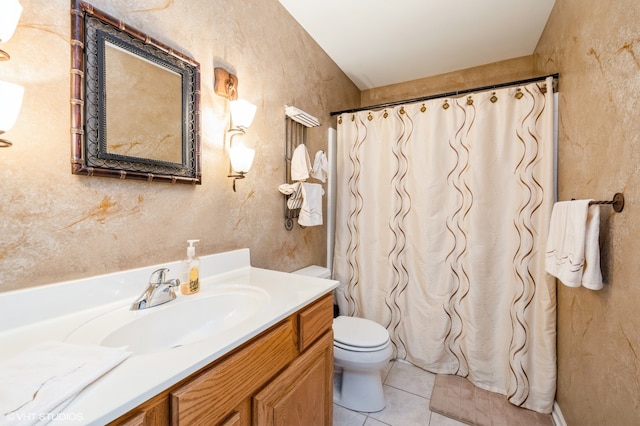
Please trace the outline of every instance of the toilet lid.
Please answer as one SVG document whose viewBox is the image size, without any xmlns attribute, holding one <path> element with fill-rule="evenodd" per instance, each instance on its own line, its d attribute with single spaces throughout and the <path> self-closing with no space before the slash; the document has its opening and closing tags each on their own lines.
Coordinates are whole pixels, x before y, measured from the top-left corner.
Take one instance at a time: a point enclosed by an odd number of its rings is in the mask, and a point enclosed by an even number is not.
<svg viewBox="0 0 640 426">
<path fill-rule="evenodd" d="M 387 330 L 382 326 L 373 321 L 363 318 L 344 316 L 339 316 L 333 320 L 334 342 L 352 347 L 369 348 L 374 348 L 386 345 L 389 340 L 389 335 Z"/>
</svg>

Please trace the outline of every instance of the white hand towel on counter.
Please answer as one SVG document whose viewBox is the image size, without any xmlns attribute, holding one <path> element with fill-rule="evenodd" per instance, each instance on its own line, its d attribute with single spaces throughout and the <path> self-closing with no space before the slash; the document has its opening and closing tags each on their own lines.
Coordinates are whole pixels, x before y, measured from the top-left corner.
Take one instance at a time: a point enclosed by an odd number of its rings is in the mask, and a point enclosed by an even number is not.
<svg viewBox="0 0 640 426">
<path fill-rule="evenodd" d="M 320 184 L 312 183 L 302 183 L 302 196 L 303 198 L 300 213 L 298 219 L 298 223 L 302 226 L 313 226 L 322 225 L 323 221 L 322 208 L 322 198 L 324 191 Z"/>
<path fill-rule="evenodd" d="M 0 363 L 0 393 L 1 425 L 26 425 L 45 424 L 54 419 L 82 390 L 129 357 L 131 353 L 122 348 L 115 348 L 96 346 L 85 346 L 53 341 L 46 341 L 14 357 Z"/>
<path fill-rule="evenodd" d="M 603 287 L 600 265 L 599 234 L 599 221 L 600 211 L 597 205 L 589 206 L 590 200 L 556 202 L 553 207 L 545 255 L 545 270 L 569 287 L 576 287 L 583 286 L 593 290 L 597 290 Z"/>
<path fill-rule="evenodd" d="M 291 164 L 291 180 L 298 181 L 303 181 L 309 178 L 309 173 L 311 169 L 311 165 L 309 155 L 305 144 L 299 144 L 295 149 L 292 155 Z"/>
<path fill-rule="evenodd" d="M 326 155 L 324 151 L 321 150 L 316 153 L 314 160 L 314 163 L 310 175 L 312 177 L 317 179 L 324 183 L 327 179 L 328 173 L 328 160 Z"/>
</svg>

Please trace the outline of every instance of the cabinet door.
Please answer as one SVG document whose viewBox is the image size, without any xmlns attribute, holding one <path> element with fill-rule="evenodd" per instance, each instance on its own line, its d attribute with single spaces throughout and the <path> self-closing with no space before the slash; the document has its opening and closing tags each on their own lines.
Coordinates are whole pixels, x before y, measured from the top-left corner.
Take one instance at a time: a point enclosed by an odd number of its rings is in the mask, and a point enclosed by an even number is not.
<svg viewBox="0 0 640 426">
<path fill-rule="evenodd" d="M 333 396 L 333 334 L 330 330 L 319 340 L 253 398 L 254 417 L 253 424 L 257 426 L 281 425 L 294 426 L 328 426 L 332 424 Z"/>
<path fill-rule="evenodd" d="M 172 425 L 207 426 L 221 424 L 245 399 L 250 402 L 250 397 L 264 384 L 295 359 L 298 354 L 296 332 L 292 319 L 290 317 L 241 348 L 196 377 L 175 389 L 169 392 Z"/>
<path fill-rule="evenodd" d="M 169 409 L 167 397 L 165 394 L 155 396 L 135 409 L 110 423 L 109 426 L 169 426 Z"/>
</svg>

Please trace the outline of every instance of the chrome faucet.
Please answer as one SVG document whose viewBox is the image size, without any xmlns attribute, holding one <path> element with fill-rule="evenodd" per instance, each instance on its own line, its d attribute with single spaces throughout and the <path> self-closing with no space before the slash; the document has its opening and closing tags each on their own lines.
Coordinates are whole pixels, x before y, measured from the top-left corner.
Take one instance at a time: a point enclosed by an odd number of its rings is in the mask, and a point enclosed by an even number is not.
<svg viewBox="0 0 640 426">
<path fill-rule="evenodd" d="M 176 298 L 175 289 L 181 285 L 179 279 L 173 279 L 165 282 L 165 276 L 169 269 L 167 268 L 162 268 L 153 272 L 149 280 L 149 284 L 146 290 L 136 300 L 131 306 L 130 310 L 140 310 L 153 307 L 170 301 Z"/>
</svg>

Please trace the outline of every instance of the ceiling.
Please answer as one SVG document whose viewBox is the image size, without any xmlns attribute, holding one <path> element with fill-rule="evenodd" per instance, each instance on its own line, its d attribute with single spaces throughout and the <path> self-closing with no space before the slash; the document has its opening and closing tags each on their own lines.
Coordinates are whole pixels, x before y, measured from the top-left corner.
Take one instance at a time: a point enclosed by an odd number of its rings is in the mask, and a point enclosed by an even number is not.
<svg viewBox="0 0 640 426">
<path fill-rule="evenodd" d="M 302 0 L 278 0 L 361 90 L 403 82 L 532 54 L 556 0 Z"/>
</svg>

